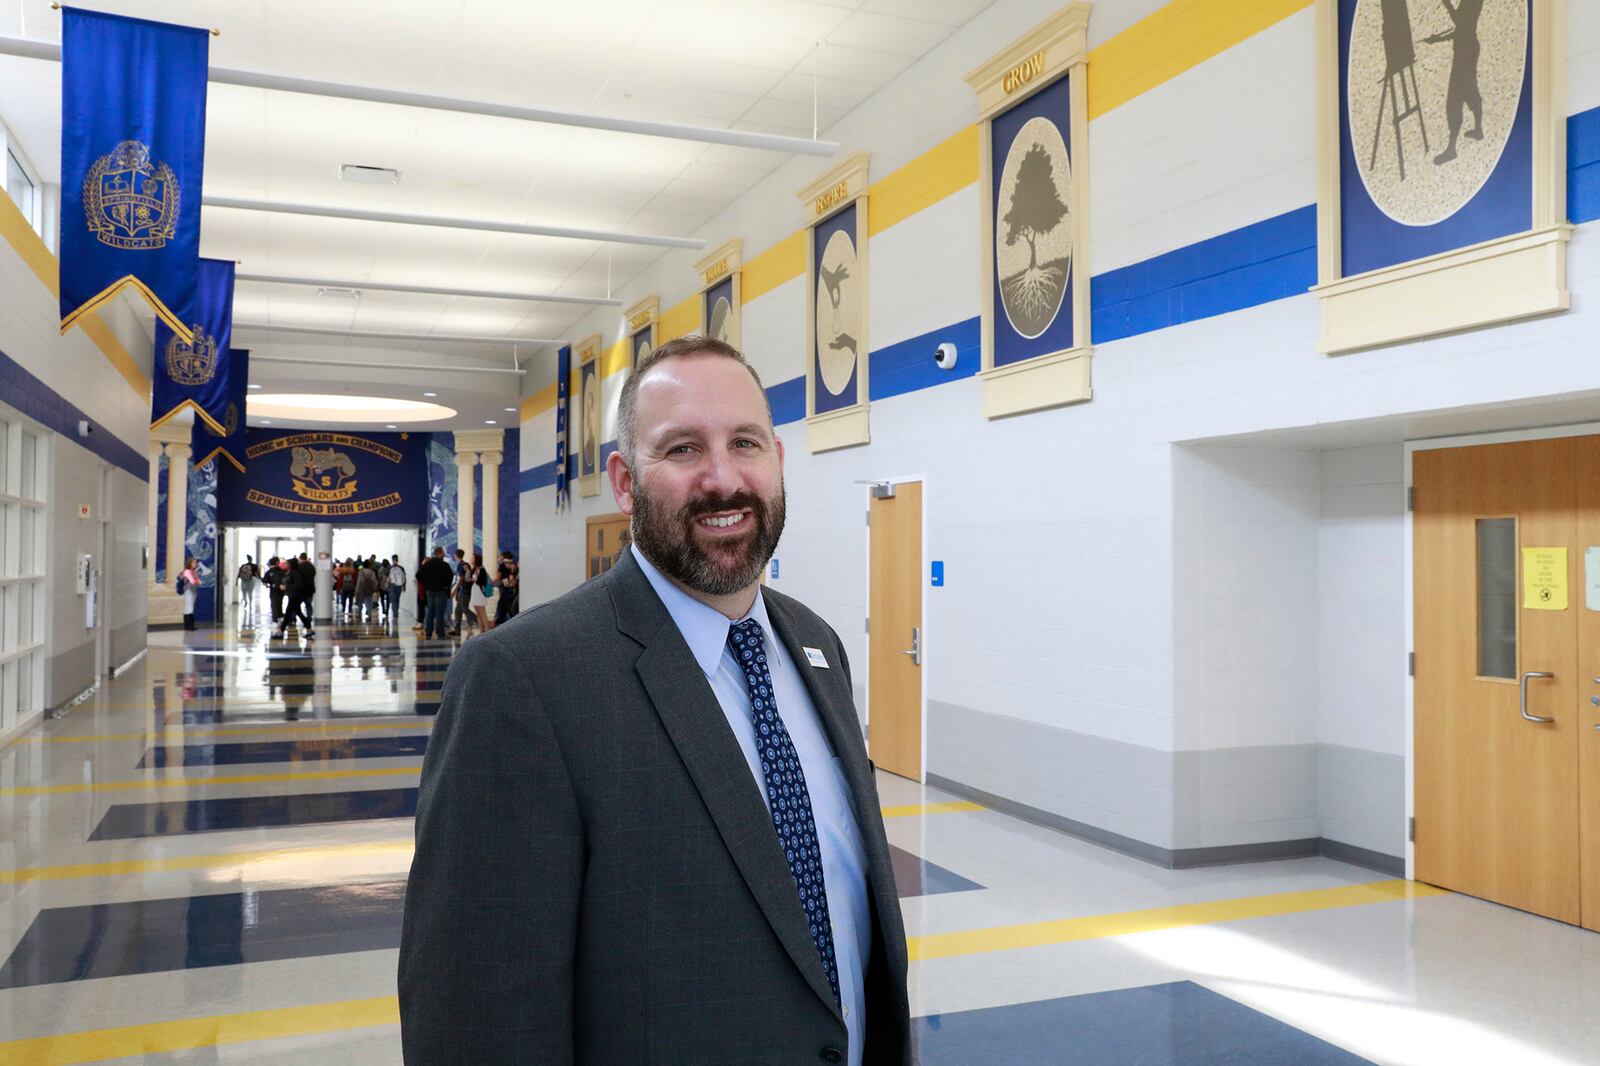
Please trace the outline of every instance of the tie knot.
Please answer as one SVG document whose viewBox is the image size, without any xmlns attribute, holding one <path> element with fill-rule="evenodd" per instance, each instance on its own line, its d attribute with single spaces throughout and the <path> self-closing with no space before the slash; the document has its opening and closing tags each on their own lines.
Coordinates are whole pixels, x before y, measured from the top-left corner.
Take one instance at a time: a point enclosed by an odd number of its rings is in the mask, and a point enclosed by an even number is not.
<svg viewBox="0 0 1600 1066">
<path fill-rule="evenodd" d="M 728 641 L 736 653 L 747 651 L 757 651 L 762 648 L 764 641 L 764 633 L 760 624 L 756 619 L 750 618 L 730 625 Z"/>
</svg>

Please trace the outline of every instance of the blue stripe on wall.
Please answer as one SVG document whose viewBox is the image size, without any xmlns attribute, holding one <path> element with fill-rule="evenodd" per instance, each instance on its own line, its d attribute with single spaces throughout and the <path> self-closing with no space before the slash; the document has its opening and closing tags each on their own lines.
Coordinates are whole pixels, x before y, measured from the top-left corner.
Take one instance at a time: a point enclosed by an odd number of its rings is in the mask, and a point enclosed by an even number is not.
<svg viewBox="0 0 1600 1066">
<path fill-rule="evenodd" d="M 1093 338 L 1096 345 L 1250 307 L 1304 292 L 1316 283 L 1316 208 L 1312 205 L 1094 277 L 1091 287 Z"/>
<path fill-rule="evenodd" d="M 5 353 L 0 351 L 0 399 L 40 424 L 144 482 L 148 482 L 149 466 L 147 457 L 112 434 L 108 427 L 96 421 L 38 379 Z M 86 419 L 94 430 L 88 438 L 78 436 L 78 422 Z"/>
<path fill-rule="evenodd" d="M 871 400 L 878 400 L 911 392 L 975 375 L 981 367 L 981 316 L 976 317 L 902 341 L 872 352 L 870 356 L 869 395 Z M 949 371 L 939 369 L 934 362 L 934 355 L 939 345 L 947 341 L 957 347 L 957 365 Z"/>
<path fill-rule="evenodd" d="M 802 376 L 775 384 L 765 389 L 767 395 L 774 427 L 804 420 L 806 413 L 806 378 Z"/>
</svg>

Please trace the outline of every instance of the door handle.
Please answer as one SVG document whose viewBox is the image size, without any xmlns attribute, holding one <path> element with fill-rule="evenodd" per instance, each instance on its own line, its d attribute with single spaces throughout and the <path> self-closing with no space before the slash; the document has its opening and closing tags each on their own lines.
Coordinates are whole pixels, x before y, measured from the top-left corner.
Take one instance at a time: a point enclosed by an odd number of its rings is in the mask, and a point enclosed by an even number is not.
<svg viewBox="0 0 1600 1066">
<path fill-rule="evenodd" d="M 920 627 L 913 627 L 912 632 L 912 648 L 908 650 L 902 650 L 901 654 L 912 657 L 914 665 L 920 667 L 922 660 L 921 637 Z"/>
<path fill-rule="evenodd" d="M 1549 679 L 1554 677 L 1554 673 L 1541 671 L 1530 671 L 1522 674 L 1520 684 L 1520 709 L 1521 717 L 1527 721 L 1539 723 L 1550 723 L 1554 721 L 1553 717 L 1538 716 L 1530 714 L 1528 710 L 1528 683 L 1530 679 L 1537 678 Z"/>
</svg>

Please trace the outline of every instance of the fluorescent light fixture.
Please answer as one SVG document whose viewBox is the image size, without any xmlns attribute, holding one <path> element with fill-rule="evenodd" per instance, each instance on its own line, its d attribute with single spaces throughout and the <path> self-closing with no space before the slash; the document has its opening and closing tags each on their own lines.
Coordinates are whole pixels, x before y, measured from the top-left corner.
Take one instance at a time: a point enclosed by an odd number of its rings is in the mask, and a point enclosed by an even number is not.
<svg viewBox="0 0 1600 1066">
<path fill-rule="evenodd" d="M 421 394 L 425 397 L 430 398 L 437 397 L 438 393 L 430 391 L 426 391 Z"/>
<path fill-rule="evenodd" d="M 397 425 L 393 424 L 387 424 L 386 429 L 392 430 L 397 429 Z"/>
<path fill-rule="evenodd" d="M 516 413 L 518 409 L 514 407 L 507 407 L 502 410 L 508 413 Z"/>
<path fill-rule="evenodd" d="M 252 395 L 247 402 L 249 411 L 259 414 L 269 414 L 280 419 L 317 422 L 338 421 L 368 424 L 387 424 L 391 418 L 415 422 L 436 421 L 453 417 L 457 412 L 450 408 L 426 402 L 388 397 L 339 394 L 288 394 Z"/>
<path fill-rule="evenodd" d="M 254 390 L 258 390 L 262 388 L 262 385 L 254 383 L 247 384 L 247 389 Z"/>
<path fill-rule="evenodd" d="M 485 424 L 490 425 L 497 425 L 497 421 L 492 419 L 488 420 L 485 420 Z"/>
<path fill-rule="evenodd" d="M 401 175 L 398 169 L 355 164 L 342 164 L 339 168 L 338 174 L 340 181 L 380 185 L 398 185 Z"/>
<path fill-rule="evenodd" d="M 316 293 L 319 297 L 360 298 L 362 294 L 361 290 L 353 287 L 337 286 L 322 286 L 317 288 Z"/>
</svg>

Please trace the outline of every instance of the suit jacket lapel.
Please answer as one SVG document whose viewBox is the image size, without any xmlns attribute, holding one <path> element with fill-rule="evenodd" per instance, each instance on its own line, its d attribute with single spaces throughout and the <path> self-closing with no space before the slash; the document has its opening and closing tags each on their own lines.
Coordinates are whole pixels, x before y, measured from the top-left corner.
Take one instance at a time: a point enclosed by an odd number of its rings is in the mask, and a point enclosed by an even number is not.
<svg viewBox="0 0 1600 1066">
<path fill-rule="evenodd" d="M 635 668 L 735 863 L 778 938 L 819 997 L 837 1013 L 837 1007 L 810 932 L 789 867 L 757 785 L 713 691 L 671 618 L 629 552 L 608 574 L 620 629 L 645 646 Z"/>
<path fill-rule="evenodd" d="M 765 597 L 767 612 L 804 681 L 838 755 L 849 785 L 868 860 L 870 885 L 887 947 L 896 958 L 905 958 L 903 926 L 899 918 L 899 901 L 870 762 L 853 702 L 853 696 L 841 662 L 830 663 L 828 668 L 813 667 L 804 653 L 805 647 L 827 648 L 834 643 L 830 633 L 807 630 L 780 597 L 768 593 Z M 886 920 L 892 907 L 894 920 Z"/>
</svg>

